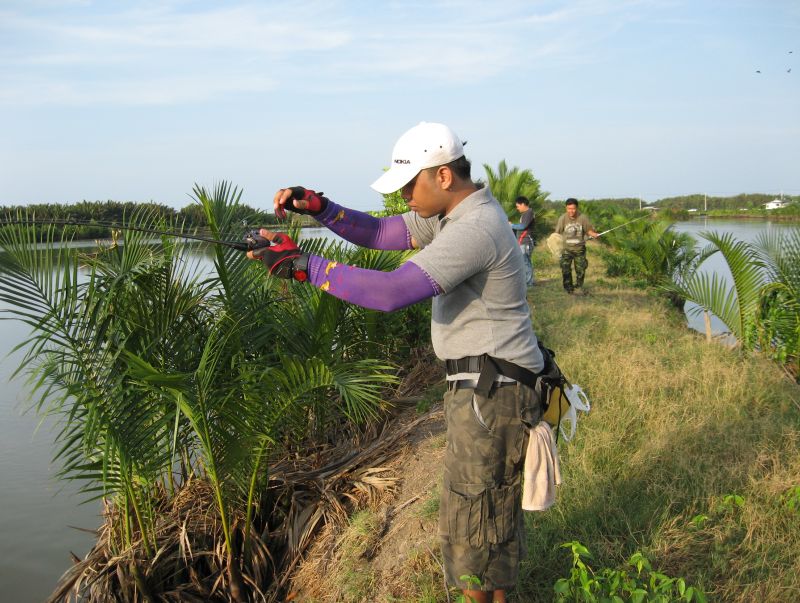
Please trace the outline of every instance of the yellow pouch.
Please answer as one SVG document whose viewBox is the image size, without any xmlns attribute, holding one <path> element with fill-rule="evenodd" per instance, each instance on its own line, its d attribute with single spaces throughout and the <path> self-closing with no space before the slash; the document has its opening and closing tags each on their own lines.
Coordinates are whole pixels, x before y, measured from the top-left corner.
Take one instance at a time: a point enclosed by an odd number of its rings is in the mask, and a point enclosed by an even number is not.
<svg viewBox="0 0 800 603">
<path fill-rule="evenodd" d="M 554 428 L 558 426 L 560 421 L 567 413 L 570 407 L 570 402 L 567 397 L 565 391 L 565 387 L 568 387 L 568 383 L 563 386 L 559 385 L 552 387 L 549 397 L 549 405 L 541 418 Z"/>
</svg>

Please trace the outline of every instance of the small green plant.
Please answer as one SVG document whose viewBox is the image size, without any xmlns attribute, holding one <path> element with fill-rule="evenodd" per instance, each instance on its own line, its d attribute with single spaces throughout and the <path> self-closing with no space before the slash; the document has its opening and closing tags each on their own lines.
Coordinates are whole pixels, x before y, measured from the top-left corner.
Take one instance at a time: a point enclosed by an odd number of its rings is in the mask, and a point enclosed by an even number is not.
<svg viewBox="0 0 800 603">
<path fill-rule="evenodd" d="M 697 529 L 702 529 L 710 518 L 708 515 L 702 514 L 698 514 L 692 518 L 689 522 L 691 527 Z"/>
<path fill-rule="evenodd" d="M 782 496 L 782 502 L 789 511 L 796 513 L 800 513 L 800 485 L 789 488 Z"/>
<path fill-rule="evenodd" d="M 557 601 L 624 603 L 629 600 L 635 603 L 651 602 L 656 603 L 666 603 L 674 601 L 706 603 L 705 594 L 696 587 L 688 586 L 683 578 L 673 578 L 653 570 L 649 560 L 640 552 L 633 553 L 627 562 L 628 568 L 619 570 L 607 568 L 595 572 L 584 560 L 592 558 L 590 551 L 577 540 L 560 545 L 571 550 L 572 556 L 572 567 L 569 578 L 560 578 L 554 586 Z"/>
<path fill-rule="evenodd" d="M 734 511 L 737 508 L 743 508 L 745 502 L 742 496 L 734 494 L 727 494 L 717 506 L 717 512 L 726 513 Z"/>
<path fill-rule="evenodd" d="M 447 439 L 445 433 L 432 437 L 431 444 L 431 448 L 438 449 L 445 448 L 447 444 Z"/>
<path fill-rule="evenodd" d="M 424 501 L 419 510 L 419 516 L 424 519 L 431 520 L 438 516 L 440 505 L 440 491 L 438 485 Z"/>
<path fill-rule="evenodd" d="M 480 590 L 481 582 L 477 576 L 473 575 L 463 575 L 458 578 L 462 581 L 467 583 L 468 589 L 473 590 Z M 471 597 L 467 595 L 461 594 L 456 599 L 456 603 L 474 603 L 475 600 Z"/>
</svg>

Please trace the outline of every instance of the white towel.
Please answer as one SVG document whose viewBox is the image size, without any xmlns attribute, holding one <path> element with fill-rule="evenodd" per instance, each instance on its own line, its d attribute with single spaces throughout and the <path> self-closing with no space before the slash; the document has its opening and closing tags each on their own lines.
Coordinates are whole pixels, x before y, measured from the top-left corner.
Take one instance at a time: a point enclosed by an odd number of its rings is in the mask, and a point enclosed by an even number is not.
<svg viewBox="0 0 800 603">
<path fill-rule="evenodd" d="M 556 487 L 562 483 L 560 471 L 558 452 L 552 430 L 546 422 L 541 421 L 534 429 L 530 430 L 529 444 L 527 449 L 524 467 L 524 477 L 522 499 L 522 509 L 529 511 L 543 511 L 555 503 Z"/>
</svg>

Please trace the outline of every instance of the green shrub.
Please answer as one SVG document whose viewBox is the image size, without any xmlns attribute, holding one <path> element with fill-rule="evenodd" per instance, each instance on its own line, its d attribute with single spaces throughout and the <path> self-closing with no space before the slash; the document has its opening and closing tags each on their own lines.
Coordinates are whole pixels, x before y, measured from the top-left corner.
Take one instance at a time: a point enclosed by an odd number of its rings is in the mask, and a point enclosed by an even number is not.
<svg viewBox="0 0 800 603">
<path fill-rule="evenodd" d="M 572 567 L 569 578 L 560 578 L 554 586 L 557 601 L 595 602 L 622 603 L 626 601 L 664 603 L 675 601 L 698 602 L 703 603 L 707 599 L 702 591 L 692 586 L 687 586 L 683 578 L 673 578 L 653 570 L 649 560 L 640 552 L 635 552 L 628 560 L 625 569 L 618 570 L 605 568 L 596 572 L 583 560 L 592 558 L 589 550 L 578 541 L 571 541 L 561 546 L 572 551 Z"/>
</svg>

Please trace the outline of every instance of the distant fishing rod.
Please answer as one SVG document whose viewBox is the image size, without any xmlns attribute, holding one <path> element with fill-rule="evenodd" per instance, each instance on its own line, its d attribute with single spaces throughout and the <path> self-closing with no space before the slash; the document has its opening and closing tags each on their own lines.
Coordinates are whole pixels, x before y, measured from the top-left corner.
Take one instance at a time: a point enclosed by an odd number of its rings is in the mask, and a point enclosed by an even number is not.
<svg viewBox="0 0 800 603">
<path fill-rule="evenodd" d="M 596 239 L 616 229 L 621 228 L 644 218 L 649 217 L 649 214 L 629 221 L 622 224 L 599 233 L 593 238 Z"/>
<path fill-rule="evenodd" d="M 19 219 L 15 220 L 0 220 L 0 226 L 13 225 L 52 225 L 75 226 L 90 226 L 139 232 L 161 236 L 166 236 L 200 241 L 220 245 L 240 251 L 248 251 L 271 246 L 269 240 L 260 235 L 258 230 L 251 230 L 244 237 L 244 242 L 226 241 L 184 232 L 159 230 L 140 226 L 124 225 L 112 222 L 85 221 L 70 219 L 50 219 L 46 220 L 28 219 Z"/>
</svg>

